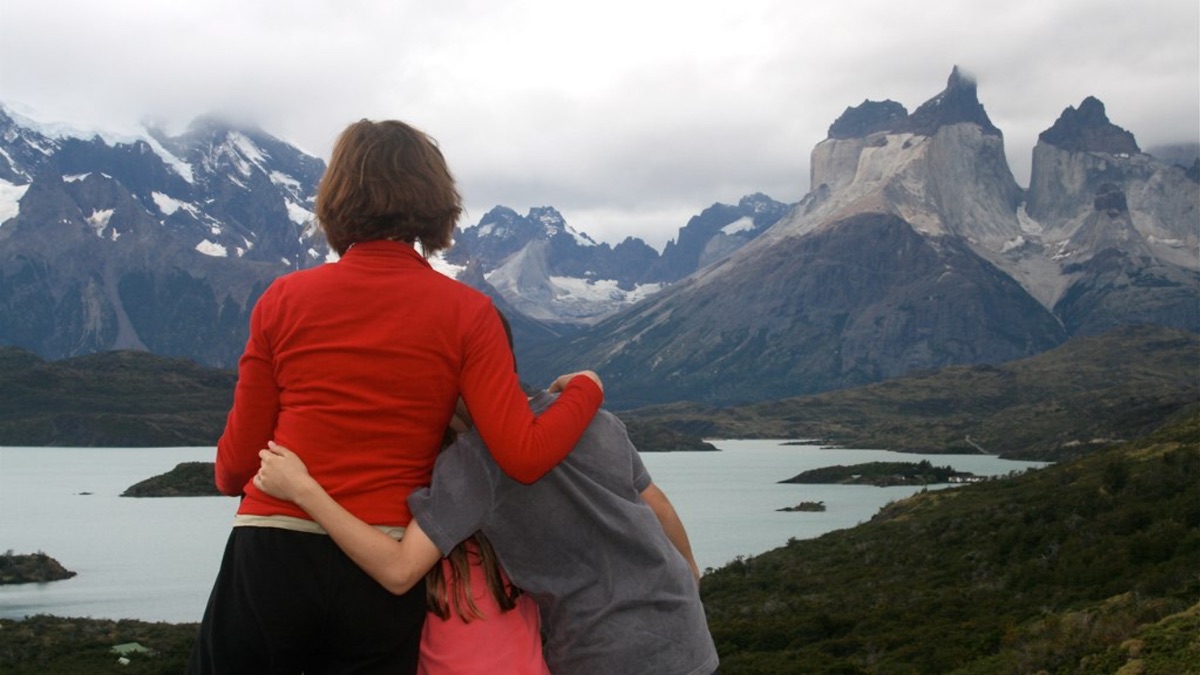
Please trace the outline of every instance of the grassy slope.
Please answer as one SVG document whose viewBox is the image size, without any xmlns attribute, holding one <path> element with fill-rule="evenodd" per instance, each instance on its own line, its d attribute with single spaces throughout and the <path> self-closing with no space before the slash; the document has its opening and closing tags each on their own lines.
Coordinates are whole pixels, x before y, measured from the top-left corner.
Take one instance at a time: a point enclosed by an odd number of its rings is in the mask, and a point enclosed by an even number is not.
<svg viewBox="0 0 1200 675">
<path fill-rule="evenodd" d="M 1139 438 L 1200 402 L 1200 335 L 1157 327 L 1128 327 L 1095 337 L 1074 340 L 1055 350 L 1026 359 L 995 366 L 962 366 L 890 380 L 866 387 L 724 409 L 706 409 L 688 403 L 626 412 L 631 419 L 656 419 L 678 429 L 710 438 L 807 438 L 850 447 L 883 448 L 904 451 L 972 453 L 983 450 L 1013 458 L 1062 460 L 1122 441 Z"/>
<path fill-rule="evenodd" d="M 1200 420 L 1200 413 L 1144 440 L 1006 480 L 922 493 L 884 509 L 871 522 L 734 563 L 703 578 L 702 591 L 725 675 L 752 673 L 987 673 L 1111 673 L 1137 656 L 1148 673 L 1198 673 L 1200 642 L 1186 630 L 1197 625 L 1200 580 Z"/>
<path fill-rule="evenodd" d="M 114 446 L 121 447 L 214 445 L 222 430 L 231 402 L 236 376 L 233 372 L 202 367 L 192 362 L 133 351 L 107 352 L 48 363 L 29 353 L 12 347 L 0 347 L 0 444 L 38 446 Z"/>
</svg>

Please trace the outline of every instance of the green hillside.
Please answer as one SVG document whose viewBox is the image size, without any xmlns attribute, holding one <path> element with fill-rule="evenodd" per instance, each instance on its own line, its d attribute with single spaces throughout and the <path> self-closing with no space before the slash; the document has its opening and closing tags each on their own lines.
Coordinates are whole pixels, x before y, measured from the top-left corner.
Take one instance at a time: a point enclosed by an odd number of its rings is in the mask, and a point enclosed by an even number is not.
<svg viewBox="0 0 1200 675">
<path fill-rule="evenodd" d="M 934 453 L 993 453 L 1010 458 L 1058 461 L 1142 437 L 1170 420 L 1184 416 L 1200 402 L 1200 335 L 1168 328 L 1147 326 L 1123 328 L 1098 336 L 1073 340 L 1058 348 L 1033 357 L 994 366 L 956 366 L 852 389 L 737 407 L 713 409 L 685 403 L 641 409 L 624 413 L 632 419 L 655 419 L 681 431 L 709 438 L 812 438 L 840 446 Z"/>
<path fill-rule="evenodd" d="M 29 352 L 11 347 L 0 347 L 0 446 L 110 446 L 115 447 L 214 446 L 222 431 L 232 399 L 236 373 L 208 368 L 183 359 L 173 359 L 135 351 L 106 352 L 48 363 Z"/>
<path fill-rule="evenodd" d="M 1146 439 L 1009 479 L 921 493 L 885 508 L 868 523 L 738 561 L 703 577 L 702 592 L 725 675 L 798 673 L 891 674 L 1113 673 L 1135 661 L 1125 673 L 1200 673 L 1200 422 L 1200 413 Z"/>
</svg>

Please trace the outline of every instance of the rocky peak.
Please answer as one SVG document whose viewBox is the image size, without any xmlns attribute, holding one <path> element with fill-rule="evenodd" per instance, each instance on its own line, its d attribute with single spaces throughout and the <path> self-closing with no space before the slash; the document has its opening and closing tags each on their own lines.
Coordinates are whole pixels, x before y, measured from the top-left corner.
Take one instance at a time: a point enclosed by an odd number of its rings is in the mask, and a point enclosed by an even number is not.
<svg viewBox="0 0 1200 675">
<path fill-rule="evenodd" d="M 0 104 L 0 151 L 0 179 L 16 185 L 26 185 L 50 157 L 57 148 L 57 142 L 43 134 L 13 115 L 6 107 Z"/>
<path fill-rule="evenodd" d="M 862 138 L 872 133 L 892 130 L 903 124 L 908 116 L 907 109 L 900 103 L 891 100 L 877 101 L 865 100 L 862 104 L 847 108 L 828 129 L 828 138 L 837 139 Z"/>
<path fill-rule="evenodd" d="M 1090 96 L 1083 100 L 1078 109 L 1068 106 L 1062 113 L 1053 126 L 1039 135 L 1039 140 L 1067 151 L 1084 152 L 1100 152 L 1112 154 L 1138 154 L 1140 150 L 1132 133 L 1110 122 L 1106 115 L 1104 103 Z"/>
<path fill-rule="evenodd" d="M 496 206 L 486 213 L 479 221 L 478 225 L 480 237 L 491 237 L 502 239 L 514 236 L 515 223 L 520 220 L 520 216 L 511 208 L 504 206 Z"/>
<path fill-rule="evenodd" d="M 955 65 L 943 91 L 916 109 L 898 131 L 908 131 L 920 135 L 933 136 L 941 127 L 961 123 L 973 123 L 979 125 L 986 135 L 1002 136 L 1001 132 L 990 120 L 978 99 L 976 81 Z"/>
</svg>

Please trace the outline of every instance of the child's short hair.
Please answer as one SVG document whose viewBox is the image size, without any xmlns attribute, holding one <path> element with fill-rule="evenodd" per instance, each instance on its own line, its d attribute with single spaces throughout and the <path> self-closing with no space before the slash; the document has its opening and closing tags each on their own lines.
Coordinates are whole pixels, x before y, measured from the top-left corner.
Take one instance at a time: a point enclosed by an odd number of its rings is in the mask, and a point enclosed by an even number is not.
<svg viewBox="0 0 1200 675">
<path fill-rule="evenodd" d="M 393 239 L 413 243 L 420 241 L 424 255 L 450 247 L 454 227 L 462 210 L 461 198 L 442 154 L 433 140 L 424 133 L 398 120 L 374 121 L 364 119 L 347 127 L 337 139 L 327 170 L 320 183 L 316 200 L 316 216 L 330 246 L 341 256 L 354 243 L 383 239 Z"/>
</svg>

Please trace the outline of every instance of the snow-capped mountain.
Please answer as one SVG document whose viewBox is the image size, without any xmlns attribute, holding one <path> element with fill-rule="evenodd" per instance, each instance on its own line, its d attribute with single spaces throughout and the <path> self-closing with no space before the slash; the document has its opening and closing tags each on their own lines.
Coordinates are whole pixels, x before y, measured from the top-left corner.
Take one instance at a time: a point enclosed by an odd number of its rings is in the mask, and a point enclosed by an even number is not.
<svg viewBox="0 0 1200 675">
<path fill-rule="evenodd" d="M 311 209 L 324 163 L 259 130 L 201 117 L 182 135 L 171 137 L 153 128 L 138 136 L 116 138 L 42 126 L 0 107 L 0 312 L 0 343 L 20 346 L 52 358 L 116 348 L 140 348 L 168 355 L 188 356 L 212 365 L 232 365 L 243 347 L 249 310 L 269 281 L 282 273 L 325 261 L 329 249 L 313 226 Z"/>
<path fill-rule="evenodd" d="M 267 284 L 279 275 L 332 258 L 313 220 L 313 197 L 325 164 L 263 131 L 212 117 L 197 118 L 184 133 L 174 136 L 152 127 L 133 135 L 82 132 L 40 124 L 0 108 L 0 343 L 22 346 L 51 359 L 116 348 L 146 349 L 166 355 L 186 356 L 211 365 L 232 366 L 244 345 L 250 308 Z M 475 225 L 456 232 L 456 247 L 430 261 L 440 270 L 490 294 L 512 319 L 521 349 L 564 336 L 636 302 L 746 244 L 786 212 L 788 206 L 756 194 L 733 206 L 716 204 L 691 220 L 661 255 L 636 237 L 611 247 L 568 225 L 555 209 L 541 206 L 524 216 L 497 206 Z"/>
<path fill-rule="evenodd" d="M 760 193 L 743 198 L 737 206 L 715 204 L 690 220 L 660 254 L 640 239 L 631 237 L 611 247 L 570 226 L 558 211 L 550 207 L 532 208 L 525 217 L 502 205 L 491 210 L 476 225 L 456 232 L 455 244 L 443 257 L 448 264 L 457 266 L 452 275 L 464 273 L 468 265 L 477 265 L 482 274 L 483 285 L 477 275 L 459 277 L 506 301 L 511 308 L 526 317 L 548 325 L 564 327 L 589 325 L 660 291 L 663 287 L 727 256 L 756 237 L 786 213 L 789 207 Z"/>
<path fill-rule="evenodd" d="M 535 377 L 590 366 L 606 375 L 606 400 L 618 407 L 685 399 L 725 403 L 776 398 L 864 384 L 910 372 L 956 364 L 997 363 L 1038 353 L 1074 336 L 1128 323 L 1158 323 L 1200 332 L 1200 220 L 1197 176 L 1138 151 L 1131 134 L 1112 128 L 1095 99 L 1067 111 L 1035 148 L 1032 186 L 1025 192 L 1015 182 L 1006 162 L 1002 136 L 978 101 L 975 82 L 955 68 L 944 90 L 909 114 L 898 102 L 867 102 L 847 109 L 812 152 L 812 189 L 791 212 L 735 253 L 569 340 L 544 346 L 527 361 L 540 370 Z"/>
</svg>

